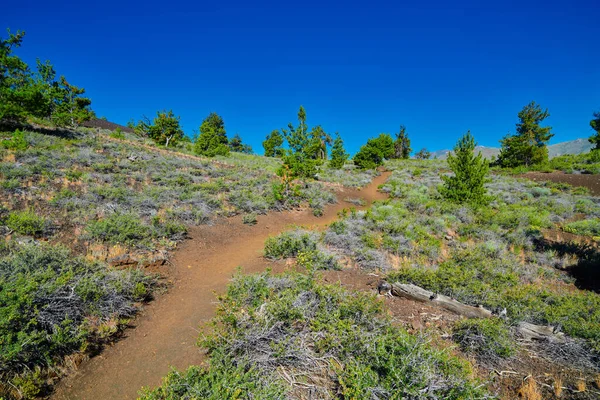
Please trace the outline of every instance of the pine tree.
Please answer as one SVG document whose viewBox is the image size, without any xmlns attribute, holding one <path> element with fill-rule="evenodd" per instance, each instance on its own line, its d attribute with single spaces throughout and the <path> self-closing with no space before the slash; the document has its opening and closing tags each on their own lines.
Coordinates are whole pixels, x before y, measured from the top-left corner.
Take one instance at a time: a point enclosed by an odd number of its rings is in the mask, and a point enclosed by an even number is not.
<svg viewBox="0 0 600 400">
<path fill-rule="evenodd" d="M 595 131 L 595 133 L 588 139 L 590 143 L 594 144 L 595 145 L 594 149 L 596 150 L 600 150 L 600 111 L 598 112 L 594 112 L 593 115 L 594 119 L 590 121 L 590 125 Z"/>
<path fill-rule="evenodd" d="M 147 126 L 147 135 L 158 144 L 164 145 L 167 147 L 171 144 L 173 144 L 182 139 L 184 135 L 180 125 L 180 117 L 175 115 L 172 110 L 166 111 L 157 112 L 157 116 L 154 119 L 152 124 Z"/>
<path fill-rule="evenodd" d="M 273 130 L 266 138 L 262 143 L 264 150 L 264 155 L 268 157 L 282 157 L 284 154 L 284 150 L 282 146 L 284 141 L 283 135 L 281 134 L 279 130 Z"/>
<path fill-rule="evenodd" d="M 533 101 L 522 109 L 518 115 L 519 121 L 516 125 L 516 135 L 506 135 L 501 141 L 502 148 L 497 163 L 504 167 L 514 167 L 522 165 L 529 166 L 546 162 L 548 159 L 547 142 L 554 136 L 551 132 L 551 127 L 543 127 L 539 124 L 550 115 L 548 110 L 542 110 L 540 106 Z"/>
<path fill-rule="evenodd" d="M 446 198 L 454 202 L 463 203 L 481 204 L 487 202 L 486 190 L 484 186 L 489 168 L 487 161 L 482 157 L 481 153 L 475 155 L 474 150 L 476 146 L 475 141 L 469 130 L 457 143 L 454 149 L 454 153 L 449 154 L 447 161 L 454 174 L 453 176 L 441 176 L 444 183 L 440 190 L 441 194 Z"/>
<path fill-rule="evenodd" d="M 223 155 L 225 156 L 229 154 L 228 140 L 227 138 L 223 119 L 216 113 L 212 112 L 202 123 L 200 127 L 200 134 L 196 141 L 194 149 L 196 153 L 204 156 L 213 157 L 217 155 Z"/>
<path fill-rule="evenodd" d="M 303 106 L 300 106 L 298 113 L 298 126 L 294 127 L 292 123 L 288 123 L 288 129 L 282 129 L 284 136 L 288 143 L 290 149 L 293 153 L 297 153 L 304 152 L 309 144 L 309 140 L 308 131 L 306 120 L 306 112 Z"/>
<path fill-rule="evenodd" d="M 27 111 L 23 104 L 26 97 L 23 89 L 30 85 L 31 79 L 31 73 L 26 63 L 17 56 L 13 54 L 13 50 L 21 46 L 25 32 L 18 31 L 14 35 L 8 30 L 8 39 L 0 39 L 0 119 L 20 121 L 26 117 Z"/>
<path fill-rule="evenodd" d="M 415 154 L 415 158 L 418 159 L 428 159 L 431 157 L 431 153 L 425 148 L 422 148 L 420 151 Z"/>
<path fill-rule="evenodd" d="M 252 148 L 251 146 L 244 143 L 243 142 L 241 137 L 239 134 L 235 134 L 234 137 L 229 140 L 229 147 L 231 151 L 248 154 L 252 154 L 253 152 Z"/>
<path fill-rule="evenodd" d="M 400 158 L 404 159 L 408 159 L 412 150 L 410 146 L 410 140 L 406 132 L 406 128 L 404 125 L 400 125 L 400 131 L 396 135 L 396 140 L 394 143 L 394 154 L 393 158 L 400 159 Z"/>
<path fill-rule="evenodd" d="M 329 163 L 329 167 L 336 169 L 341 169 L 349 157 L 344 148 L 342 139 L 338 133 L 336 133 L 331 152 L 331 159 Z"/>
<path fill-rule="evenodd" d="M 85 89 L 73 85 L 68 82 L 64 76 L 61 76 L 58 84 L 55 109 L 52 115 L 52 121 L 59 126 L 78 127 L 81 123 L 94 117 L 94 113 L 90 110 L 91 102 L 90 98 L 80 97 L 85 93 Z"/>
</svg>

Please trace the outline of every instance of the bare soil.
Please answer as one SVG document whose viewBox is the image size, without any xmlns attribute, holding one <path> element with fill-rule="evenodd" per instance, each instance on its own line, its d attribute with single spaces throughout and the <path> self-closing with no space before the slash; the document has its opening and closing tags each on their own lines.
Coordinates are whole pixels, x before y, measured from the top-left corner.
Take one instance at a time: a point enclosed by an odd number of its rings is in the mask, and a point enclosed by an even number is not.
<svg viewBox="0 0 600 400">
<path fill-rule="evenodd" d="M 260 272 L 270 267 L 282 268 L 262 257 L 262 252 L 265 239 L 278 234 L 294 225 L 321 228 L 337 219 L 338 212 L 345 208 L 366 208 L 375 200 L 385 199 L 386 195 L 377 191 L 377 187 L 386 181 L 390 173 L 383 173 L 364 189 L 339 189 L 338 203 L 327 207 L 323 216 L 316 217 L 308 210 L 273 213 L 258 217 L 258 224 L 253 226 L 244 225 L 239 217 L 217 221 L 213 226 L 194 227 L 190 231 L 190 239 L 182 243 L 175 252 L 166 272 L 170 282 L 169 290 L 157 296 L 156 300 L 144 308 L 121 339 L 105 349 L 101 354 L 82 363 L 77 371 L 59 383 L 52 399 L 135 399 L 140 388 L 144 386 L 157 386 L 172 367 L 183 370 L 189 366 L 201 364 L 204 358 L 202 351 L 196 344 L 200 327 L 215 316 L 216 294 L 223 293 L 229 280 L 239 266 L 244 273 Z M 365 206 L 358 207 L 340 200 L 348 197 L 365 199 Z"/>
<path fill-rule="evenodd" d="M 562 172 L 553 172 L 549 173 L 537 172 L 529 172 L 518 176 L 536 181 L 549 181 L 569 184 L 573 186 L 584 187 L 588 188 L 593 196 L 600 196 L 600 175 L 582 174 L 566 174 Z"/>
</svg>

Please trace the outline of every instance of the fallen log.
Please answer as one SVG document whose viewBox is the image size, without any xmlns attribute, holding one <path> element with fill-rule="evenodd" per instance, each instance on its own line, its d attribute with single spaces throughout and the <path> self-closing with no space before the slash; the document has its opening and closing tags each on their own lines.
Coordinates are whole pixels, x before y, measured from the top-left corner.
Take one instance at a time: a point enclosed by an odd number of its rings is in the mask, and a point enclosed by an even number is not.
<svg viewBox="0 0 600 400">
<path fill-rule="evenodd" d="M 556 332 L 555 327 L 549 326 L 545 326 L 537 325 L 526 322 L 520 322 L 517 326 L 517 331 L 521 337 L 523 339 L 527 341 L 534 341 L 532 340 L 542 341 L 546 340 L 554 342 L 565 342 L 565 337 L 564 333 L 560 332 Z"/>
<path fill-rule="evenodd" d="M 481 306 L 476 307 L 467 305 L 449 297 L 432 292 L 416 285 L 410 284 L 395 283 L 390 285 L 383 281 L 379 286 L 391 286 L 391 293 L 395 296 L 401 297 L 439 307 L 468 318 L 489 318 L 493 316 L 492 311 L 488 310 Z M 557 332 L 555 327 L 551 326 L 547 326 L 537 325 L 526 322 L 520 322 L 516 327 L 516 329 L 522 339 L 528 341 L 538 341 L 565 342 L 565 335 L 561 332 Z"/>
<path fill-rule="evenodd" d="M 492 312 L 480 306 L 475 307 L 464 304 L 446 296 L 432 292 L 418 286 L 411 284 L 392 283 L 391 293 L 396 296 L 406 298 L 440 307 L 468 318 L 488 318 L 492 317 Z"/>
</svg>

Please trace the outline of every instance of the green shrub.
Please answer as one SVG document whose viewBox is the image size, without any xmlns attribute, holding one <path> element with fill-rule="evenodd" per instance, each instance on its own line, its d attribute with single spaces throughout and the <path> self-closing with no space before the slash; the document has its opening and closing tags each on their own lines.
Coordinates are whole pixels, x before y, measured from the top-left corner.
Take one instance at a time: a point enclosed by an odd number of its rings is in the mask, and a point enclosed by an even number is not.
<svg viewBox="0 0 600 400">
<path fill-rule="evenodd" d="M 129 245 L 139 245 L 145 243 L 154 236 L 151 228 L 143 223 L 140 218 L 133 214 L 128 214 L 114 213 L 102 220 L 90 222 L 87 227 L 87 233 L 93 239 L 116 244 L 121 243 Z"/>
<path fill-rule="evenodd" d="M 296 230 L 284 232 L 277 236 L 268 238 L 265 243 L 264 250 L 265 256 L 272 259 L 277 259 L 293 257 L 297 256 L 300 251 L 313 251 L 317 249 L 318 236 L 314 233 L 297 229 Z"/>
<path fill-rule="evenodd" d="M 66 248 L 42 243 L 23 245 L 12 242 L 4 243 L 0 244 L 0 325 L 0 376 L 3 382 L 8 382 L 29 397 L 36 396 L 47 381 L 44 371 L 55 363 L 60 362 L 63 356 L 82 349 L 89 340 L 93 340 L 99 327 L 92 322 L 132 316 L 135 311 L 134 303 L 147 297 L 154 280 L 139 271 L 130 270 L 122 271 L 107 268 L 99 263 L 91 263 L 70 253 Z M 0 385 L 0 397 L 11 398 L 11 394 L 3 392 L 4 385 Z"/>
<path fill-rule="evenodd" d="M 496 357 L 507 358 L 515 354 L 517 345 L 504 321 L 499 318 L 489 318 L 487 319 L 468 319 L 462 320 L 456 323 L 453 328 L 453 338 L 459 345 L 463 351 L 476 354 L 483 362 L 492 362 Z"/>
<path fill-rule="evenodd" d="M 8 214 L 5 223 L 12 230 L 20 234 L 38 237 L 47 233 L 50 223 L 49 221 L 42 217 L 37 215 L 34 211 L 15 211 Z"/>
<path fill-rule="evenodd" d="M 108 135 L 112 138 L 123 140 L 127 139 L 121 129 L 119 127 Z"/>
<path fill-rule="evenodd" d="M 15 151 L 23 151 L 27 149 L 29 145 L 26 139 L 25 140 L 25 135 L 23 131 L 19 130 L 15 130 L 10 139 L 5 139 L 0 141 L 0 147 Z"/>
<path fill-rule="evenodd" d="M 257 214 L 255 213 L 248 213 L 250 214 L 245 214 L 242 218 L 243 223 L 246 224 L 251 225 L 255 225 L 257 222 Z"/>
<path fill-rule="evenodd" d="M 600 237 L 600 219 L 594 218 L 595 219 L 590 219 L 572 222 L 565 225 L 562 228 L 564 231 L 575 234 L 596 237 Z"/>
</svg>

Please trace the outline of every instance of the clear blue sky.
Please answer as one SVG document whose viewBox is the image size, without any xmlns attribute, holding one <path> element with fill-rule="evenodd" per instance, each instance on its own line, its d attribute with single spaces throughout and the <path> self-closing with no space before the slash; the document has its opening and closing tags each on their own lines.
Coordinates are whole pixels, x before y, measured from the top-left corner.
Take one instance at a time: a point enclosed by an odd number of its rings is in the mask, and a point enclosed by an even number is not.
<svg viewBox="0 0 600 400">
<path fill-rule="evenodd" d="M 552 143 L 590 136 L 589 120 L 593 111 L 600 110 L 600 4 L 598 0 L 580 1 L 371 1 L 355 2 L 299 1 L 180 2 L 76 1 L 32 1 L 4 3 L 0 14 L 0 26 L 27 31 L 23 47 L 17 53 L 33 65 L 36 57 L 52 60 L 59 74 L 65 74 L 72 83 L 86 88 L 97 114 L 119 123 L 153 114 L 160 109 L 172 109 L 180 115 L 186 134 L 198 129 L 203 118 L 212 110 L 223 116 L 229 136 L 238 133 L 259 152 L 263 152 L 260 144 L 268 132 L 294 121 L 300 103 L 306 107 L 309 125 L 321 124 L 327 132 L 339 131 L 353 153 L 369 137 L 382 132 L 394 133 L 404 124 L 416 150 L 424 146 L 432 150 L 451 148 L 460 135 L 469 128 L 482 146 L 497 146 L 500 138 L 514 128 L 519 110 L 532 99 L 550 110 L 549 122 L 555 133 Z"/>
</svg>

